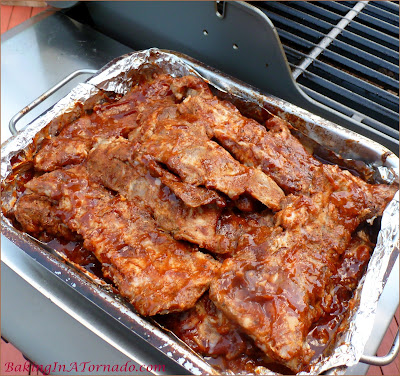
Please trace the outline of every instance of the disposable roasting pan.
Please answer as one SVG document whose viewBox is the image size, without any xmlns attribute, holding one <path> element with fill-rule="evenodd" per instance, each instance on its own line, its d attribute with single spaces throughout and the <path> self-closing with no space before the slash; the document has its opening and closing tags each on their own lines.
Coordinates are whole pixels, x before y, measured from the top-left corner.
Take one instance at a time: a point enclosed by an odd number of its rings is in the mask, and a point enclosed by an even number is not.
<svg viewBox="0 0 400 376">
<path fill-rule="evenodd" d="M 375 142 L 280 99 L 263 93 L 252 87 L 180 53 L 155 49 L 150 49 L 125 55 L 113 60 L 84 83 L 79 85 L 67 96 L 18 133 L 15 125 L 21 117 L 56 90 L 81 72 L 75 72 L 14 116 L 10 123 L 10 129 L 14 135 L 2 145 L 2 185 L 10 171 L 12 158 L 31 143 L 32 137 L 51 121 L 55 129 L 78 116 L 82 108 L 93 106 L 102 90 L 124 94 L 134 80 L 136 69 L 154 69 L 180 76 L 187 74 L 199 75 L 213 86 L 223 96 L 228 95 L 234 102 L 263 111 L 268 111 L 285 119 L 296 129 L 296 134 L 309 145 L 318 145 L 339 155 L 344 163 L 349 160 L 360 160 L 383 181 L 398 180 L 399 162 L 398 157 L 381 145 Z M 9 220 L 2 214 L 1 218 L 3 234 L 49 271 L 125 326 L 127 331 L 133 332 L 154 347 L 155 355 L 169 357 L 193 374 L 218 374 L 213 368 L 184 344 L 166 332 L 162 331 L 152 320 L 145 319 L 136 314 L 132 306 L 112 291 L 107 284 L 80 270 L 62 258 L 55 250 L 16 229 Z M 351 315 L 353 333 L 337 344 L 338 353 L 322 360 L 313 368 L 313 372 L 322 372 L 330 369 L 337 373 L 343 373 L 347 367 L 358 362 L 369 333 L 362 333 L 353 327 L 361 324 L 371 326 L 378 299 L 398 254 L 398 192 L 385 212 L 380 237 L 368 270 L 362 280 L 356 294 L 363 296 L 362 287 L 367 277 L 374 283 L 380 284 L 369 301 L 370 306 L 362 308 L 368 313 L 356 311 Z M 395 348 L 385 362 L 392 361 L 397 352 Z"/>
</svg>

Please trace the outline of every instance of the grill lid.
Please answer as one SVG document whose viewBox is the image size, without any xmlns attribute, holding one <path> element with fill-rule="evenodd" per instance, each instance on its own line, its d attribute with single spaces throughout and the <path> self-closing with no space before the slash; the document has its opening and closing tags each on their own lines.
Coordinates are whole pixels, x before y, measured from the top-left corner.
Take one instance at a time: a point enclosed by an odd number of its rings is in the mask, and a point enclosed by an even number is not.
<svg viewBox="0 0 400 376">
<path fill-rule="evenodd" d="M 397 2 L 381 1 L 347 1 L 341 2 L 327 1 L 315 2 L 292 1 L 288 2 L 263 2 L 257 4 L 272 21 L 277 29 L 291 68 L 293 77 L 304 91 L 312 98 L 360 122 L 398 139 L 399 107 L 399 76 L 398 72 L 399 56 L 399 6 Z"/>
</svg>

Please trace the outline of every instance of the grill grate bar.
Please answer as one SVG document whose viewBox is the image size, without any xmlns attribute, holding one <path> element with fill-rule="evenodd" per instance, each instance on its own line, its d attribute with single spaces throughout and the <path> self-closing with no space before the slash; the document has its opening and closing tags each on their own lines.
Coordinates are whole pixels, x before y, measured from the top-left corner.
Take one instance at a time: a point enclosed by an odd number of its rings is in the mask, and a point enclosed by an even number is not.
<svg viewBox="0 0 400 376">
<path fill-rule="evenodd" d="M 336 24 L 342 17 L 342 15 L 333 12 L 322 7 L 318 6 L 318 3 L 304 2 L 302 1 L 298 2 L 294 2 L 290 1 L 292 2 L 288 2 L 289 5 L 299 10 L 303 9 L 309 12 L 311 12 L 317 16 L 322 18 L 327 22 L 334 24 Z"/>
<path fill-rule="evenodd" d="M 349 7 L 353 7 L 354 5 L 357 1 L 351 1 L 345 0 L 343 1 L 337 1 L 337 3 L 343 6 Z"/>
<path fill-rule="evenodd" d="M 297 9 L 293 9 L 288 5 L 284 3 L 278 2 L 272 1 L 274 2 L 263 2 L 262 6 L 266 9 L 273 11 L 277 11 L 282 14 L 289 15 L 295 19 L 299 22 L 305 24 L 305 25 L 310 24 L 319 28 L 323 32 L 329 32 L 334 24 L 331 23 L 310 15 Z"/>
<path fill-rule="evenodd" d="M 317 101 L 337 110 L 357 121 L 362 121 L 376 129 L 396 137 L 398 126 L 398 117 L 399 73 L 398 69 L 399 53 L 398 32 L 399 28 L 398 5 L 393 3 L 389 4 L 375 1 L 321 1 L 315 2 L 305 1 L 269 2 L 260 2 L 256 5 L 273 21 L 279 35 L 291 69 L 293 77 L 304 91 Z"/>
<path fill-rule="evenodd" d="M 386 86 L 397 93 L 399 85 L 399 81 L 379 72 L 375 69 L 372 69 L 362 64 L 327 49 L 323 53 L 322 58 L 326 58 L 333 62 L 337 66 L 341 66 L 349 70 L 350 73 L 357 74 L 363 76 L 377 84 L 384 87 Z M 289 55 L 300 61 L 302 56 L 298 51 L 292 48 L 287 44 L 295 44 L 297 48 L 300 46 L 304 49 L 308 49 L 315 45 L 314 44 L 298 36 L 281 29 L 277 28 L 279 34 L 285 51 L 287 54 L 291 49 L 293 54 Z"/>
<path fill-rule="evenodd" d="M 373 55 L 375 54 L 380 57 L 395 64 L 399 59 L 399 54 L 398 52 L 381 45 L 380 45 L 375 42 L 371 40 L 350 32 L 345 29 L 338 37 L 338 39 L 343 40 L 345 43 L 356 46 L 361 46 L 361 48 L 367 51 L 371 51 Z"/>
<path fill-rule="evenodd" d="M 330 50 L 326 50 L 322 56 L 330 60 L 334 63 L 339 64 L 349 69 L 351 73 L 359 74 L 374 82 L 379 85 L 386 87 L 390 89 L 398 94 L 399 86 L 399 81 L 374 69 L 365 66 L 357 62 L 340 55 Z"/>
<path fill-rule="evenodd" d="M 352 56 L 349 59 L 356 61 L 356 59 L 361 60 L 359 63 L 365 67 L 369 67 L 376 70 L 380 68 L 384 68 L 390 71 L 394 77 L 398 77 L 398 66 L 377 57 L 369 53 L 347 44 L 341 41 L 334 40 L 329 48 L 324 53 L 329 51 L 331 47 L 338 47 L 335 49 L 340 51 L 340 55 L 346 54 Z M 315 36 L 313 28 L 311 29 L 297 25 L 297 28 L 294 24 L 293 30 L 297 33 L 295 34 L 287 31 L 278 26 L 276 27 L 280 36 L 286 38 L 292 42 L 296 43 L 296 39 L 303 41 L 299 44 L 310 49 L 316 45 L 316 44 L 299 36 L 300 29 L 301 30 L 306 32 L 302 34 L 306 34 L 310 36 Z M 322 33 L 316 32 L 320 35 Z"/>
<path fill-rule="evenodd" d="M 303 9 L 315 13 L 319 17 L 324 17 L 328 23 L 332 20 L 336 21 L 341 18 L 347 13 L 350 8 L 338 4 L 338 6 L 331 6 L 327 3 L 322 2 L 320 1 L 316 2 L 296 1 L 291 1 L 286 3 L 291 6 L 300 10 Z M 370 16 L 379 18 L 383 21 L 386 20 L 390 23 L 395 26 L 399 25 L 398 19 L 398 15 L 394 13 L 381 9 L 370 3 L 368 3 L 363 13 L 368 13 Z M 337 10 L 334 12 L 331 10 Z M 355 2 L 353 6 L 356 4 Z"/>
<path fill-rule="evenodd" d="M 378 30 L 373 29 L 370 27 L 357 22 L 353 21 L 348 29 L 350 31 L 357 35 L 366 36 L 375 42 L 381 43 L 385 46 L 395 51 L 398 51 L 398 39 L 397 39 Z"/>
<path fill-rule="evenodd" d="M 393 138 L 398 139 L 399 137 L 399 132 L 385 124 L 380 122 L 377 120 L 369 117 L 330 98 L 315 91 L 304 85 L 300 84 L 299 85 L 305 93 L 315 100 L 348 116 L 375 128 L 376 129 L 380 129 Z"/>
<path fill-rule="evenodd" d="M 321 88 L 323 92 L 330 96 L 339 97 L 344 101 L 348 101 L 355 104 L 355 109 L 360 108 L 360 112 L 367 114 L 372 117 L 378 119 L 386 119 L 385 123 L 398 124 L 398 113 L 397 113 L 374 102 L 362 96 L 325 79 L 311 72 L 304 72 L 302 76 L 299 80 L 299 82 L 310 87 L 315 86 Z"/>
<path fill-rule="evenodd" d="M 303 28 L 307 28 L 309 30 L 303 31 L 314 38 L 323 38 L 331 30 L 334 25 L 307 14 L 296 9 L 291 8 L 284 4 L 273 2 L 262 2 L 262 9 L 272 21 L 279 20 L 282 28 L 289 27 L 294 28 L 301 33 Z M 386 47 L 371 40 L 345 30 L 336 37 L 340 39 L 347 45 L 352 45 L 368 52 L 374 57 L 378 57 L 388 61 L 393 64 L 397 64 L 399 57 L 398 52 Z M 282 14 L 292 16 L 293 20 L 273 12 L 277 10 Z M 307 25 L 313 25 L 314 29 L 312 29 Z M 310 30 L 314 30 L 313 34 Z M 320 41 L 314 41 L 318 43 Z"/>
<path fill-rule="evenodd" d="M 294 30 L 299 34 L 297 35 L 306 35 L 308 36 L 317 42 L 321 37 L 322 39 L 324 35 L 325 34 L 321 32 L 304 25 L 299 24 L 285 17 L 278 15 L 274 13 L 269 13 L 268 11 L 267 16 L 275 23 L 273 24 L 277 27 L 278 24 L 282 26 L 282 29 L 288 27 Z"/>
<path fill-rule="evenodd" d="M 396 13 L 390 12 L 383 9 L 379 8 L 373 4 L 368 4 L 368 5 L 365 9 L 365 13 L 370 15 L 371 16 L 379 18 L 384 21 L 392 24 L 398 27 L 399 23 L 398 8 Z"/>
<path fill-rule="evenodd" d="M 358 16 L 360 18 L 359 19 L 374 25 L 377 27 L 381 28 L 381 29 L 391 33 L 394 35 L 398 35 L 399 29 L 399 28 L 392 24 L 381 20 L 378 18 L 369 15 L 364 13 L 363 13 Z"/>
<path fill-rule="evenodd" d="M 312 64 L 308 71 L 313 73 L 333 83 L 335 83 L 349 90 L 375 102 L 393 111 L 398 111 L 398 96 L 393 94 L 388 91 L 371 84 L 357 77 L 319 60 L 315 60 Z M 305 54 L 295 50 L 290 47 L 286 47 L 285 50 L 289 56 L 299 59 L 304 58 Z"/>
<path fill-rule="evenodd" d="M 316 46 L 317 45 L 295 34 L 293 34 L 285 30 L 281 29 L 278 26 L 277 29 L 279 35 L 281 39 L 281 41 L 286 39 L 287 40 L 293 43 L 295 43 L 301 45 L 302 47 L 309 48 Z"/>
<path fill-rule="evenodd" d="M 285 53 L 289 63 L 290 68 L 293 70 L 297 67 L 298 63 L 300 62 L 304 55 L 305 54 L 300 53 L 299 51 L 287 46 L 284 46 Z"/>
<path fill-rule="evenodd" d="M 354 92 L 364 96 L 394 111 L 398 111 L 398 96 L 384 89 L 380 88 L 345 71 L 339 69 L 332 65 L 330 65 L 323 61 L 315 60 L 312 64 L 309 71 L 318 74 L 318 75 L 327 79 L 332 82 L 337 83 L 341 86 L 345 87 Z M 293 58 L 299 60 L 304 57 L 304 54 L 288 46 L 284 46 L 285 50 L 288 56 L 292 58 L 290 62 L 293 64 Z"/>
<path fill-rule="evenodd" d="M 395 50 L 398 49 L 398 39 L 383 32 L 357 22 L 353 20 L 347 29 L 352 31 L 356 33 L 361 33 L 361 37 L 365 34 L 372 38 L 376 42 L 382 43 L 383 42 L 386 46 Z M 300 2 L 290 2 L 289 4 L 299 10 L 303 9 L 313 13 L 319 16 L 324 18 L 324 20 L 333 23 L 337 23 L 342 19 L 342 15 L 340 15 L 331 11 L 318 6 L 318 3 Z M 364 9 L 365 10 L 370 4 L 367 4 Z"/>
<path fill-rule="evenodd" d="M 350 7 L 354 6 L 355 2 L 352 2 L 348 1 L 345 5 L 338 2 L 330 1 L 321 1 L 317 3 L 319 4 L 318 5 L 323 7 L 326 9 L 331 9 L 340 14 L 343 16 L 344 15 L 348 12 L 349 7 Z"/>
<path fill-rule="evenodd" d="M 314 73 L 321 77 L 324 77 L 330 81 L 335 83 L 369 99 L 396 112 L 398 111 L 398 97 L 391 93 L 367 82 L 362 80 L 355 76 L 349 74 L 336 68 L 321 61 L 316 60 L 309 71 Z"/>
<path fill-rule="evenodd" d="M 295 70 L 292 74 L 296 80 L 318 56 L 326 49 L 339 34 L 343 32 L 344 28 L 351 22 L 351 20 L 357 16 L 368 3 L 363 1 L 358 3 L 347 13 L 345 17 L 340 20 L 337 24 L 319 43 L 301 63 Z"/>
<path fill-rule="evenodd" d="M 374 27 L 378 27 L 384 31 L 384 32 L 388 32 L 392 33 L 394 37 L 398 35 L 398 27 L 395 26 L 390 23 L 383 21 L 378 18 L 368 15 L 363 13 L 359 15 L 359 19 L 363 21 L 373 25 Z M 332 2 L 332 4 L 327 5 L 338 11 L 344 12 L 349 7 L 356 2 L 339 2 L 341 3 L 336 2 Z"/>
<path fill-rule="evenodd" d="M 362 59 L 365 65 L 378 69 L 383 68 L 388 70 L 398 76 L 398 66 L 381 58 L 379 58 L 369 52 L 363 50 L 348 44 L 344 42 L 339 40 L 334 40 L 329 48 L 334 51 L 344 56 L 348 56 L 353 59 L 358 60 Z"/>
<path fill-rule="evenodd" d="M 399 11 L 399 8 L 398 1 L 396 5 L 394 2 L 388 1 L 379 1 L 374 4 L 375 7 L 383 9 L 387 11 L 392 12 L 398 15 Z"/>
<path fill-rule="evenodd" d="M 366 8 L 369 8 L 371 15 L 377 17 L 379 10 L 383 10 L 386 15 L 390 14 L 394 15 L 393 20 L 396 20 L 394 25 L 398 26 L 398 19 L 399 5 L 392 2 L 386 1 L 374 1 L 374 5 L 370 3 Z M 347 1 L 343 3 L 342 2 L 326 1 L 318 1 L 318 6 L 322 7 L 325 9 L 333 10 L 339 14 L 345 14 L 348 10 L 350 5 L 351 7 L 356 3 L 354 2 Z"/>
</svg>

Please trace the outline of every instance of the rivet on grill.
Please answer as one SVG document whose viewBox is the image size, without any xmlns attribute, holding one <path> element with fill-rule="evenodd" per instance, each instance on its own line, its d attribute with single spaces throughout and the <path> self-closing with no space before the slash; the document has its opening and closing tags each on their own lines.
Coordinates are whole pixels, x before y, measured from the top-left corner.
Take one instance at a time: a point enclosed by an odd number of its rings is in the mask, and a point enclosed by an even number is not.
<svg viewBox="0 0 400 376">
<path fill-rule="evenodd" d="M 208 32 L 205 28 L 203 31 L 203 35 L 207 36 L 208 34 Z"/>
<path fill-rule="evenodd" d="M 233 44 L 233 49 L 237 50 L 239 48 L 237 44 Z"/>
</svg>

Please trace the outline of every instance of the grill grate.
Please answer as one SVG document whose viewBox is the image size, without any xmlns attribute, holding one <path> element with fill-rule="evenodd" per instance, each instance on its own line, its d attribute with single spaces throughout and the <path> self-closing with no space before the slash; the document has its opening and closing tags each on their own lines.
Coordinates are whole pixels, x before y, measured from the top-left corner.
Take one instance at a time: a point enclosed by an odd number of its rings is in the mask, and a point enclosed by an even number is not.
<svg viewBox="0 0 400 376">
<path fill-rule="evenodd" d="M 273 22 L 281 39 L 293 76 L 305 93 L 314 99 L 358 121 L 375 128 L 398 139 L 399 109 L 399 2 L 381 1 L 320 1 L 316 2 L 294 1 L 277 2 L 269 1 L 256 4 Z"/>
</svg>

